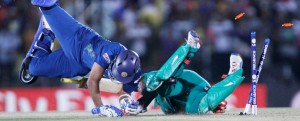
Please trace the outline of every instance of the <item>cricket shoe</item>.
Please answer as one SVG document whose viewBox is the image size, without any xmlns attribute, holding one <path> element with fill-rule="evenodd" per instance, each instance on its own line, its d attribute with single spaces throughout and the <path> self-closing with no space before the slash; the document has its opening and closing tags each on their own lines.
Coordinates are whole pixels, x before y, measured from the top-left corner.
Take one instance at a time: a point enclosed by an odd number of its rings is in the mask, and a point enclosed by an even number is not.
<svg viewBox="0 0 300 121">
<path fill-rule="evenodd" d="M 242 68 L 243 62 L 242 58 L 241 57 L 238 53 L 232 53 L 230 57 L 230 68 L 228 74 L 229 75 L 233 73 Z"/>
<path fill-rule="evenodd" d="M 31 46 L 22 63 L 21 66 L 19 73 L 19 78 L 22 82 L 26 84 L 30 84 L 36 81 L 37 77 L 36 76 L 32 76 L 29 71 L 29 65 L 32 58 L 37 58 L 45 56 L 51 53 L 52 51 L 54 41 L 55 37 L 54 33 L 51 31 L 49 26 L 43 16 L 42 15 L 40 22 L 39 27 L 36 33 L 33 41 Z"/>
<path fill-rule="evenodd" d="M 188 45 L 189 44 L 192 48 L 196 48 L 199 49 L 200 48 L 200 44 L 199 41 L 200 43 L 200 38 L 198 34 L 194 31 L 189 31 L 188 34 L 188 38 L 186 40 Z"/>
</svg>

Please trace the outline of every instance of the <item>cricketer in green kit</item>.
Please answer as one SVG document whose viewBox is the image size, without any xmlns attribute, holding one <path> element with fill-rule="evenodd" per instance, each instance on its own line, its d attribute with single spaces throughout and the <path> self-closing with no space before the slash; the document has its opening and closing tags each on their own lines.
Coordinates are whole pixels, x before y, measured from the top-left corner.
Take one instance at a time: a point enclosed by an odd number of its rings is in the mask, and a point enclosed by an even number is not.
<svg viewBox="0 0 300 121">
<path fill-rule="evenodd" d="M 159 70 L 143 74 L 141 78 L 138 86 L 138 90 L 144 95 L 138 100 L 139 104 L 137 109 L 137 113 L 144 112 L 152 100 L 155 99 L 155 105 L 159 105 L 162 111 L 166 114 L 175 114 L 179 113 L 194 114 L 204 114 L 210 111 L 217 112 L 224 112 L 224 107 L 219 107 L 219 105 L 225 98 L 229 96 L 244 79 L 242 75 L 243 71 L 242 66 L 242 59 L 239 54 L 233 53 L 230 57 L 230 68 L 227 77 L 222 80 L 218 83 L 212 86 L 203 78 L 198 74 L 191 70 L 184 69 L 186 65 L 188 65 L 191 59 L 200 48 L 199 37 L 194 31 L 189 31 L 187 42 L 180 46 L 176 51 L 165 63 Z"/>
</svg>

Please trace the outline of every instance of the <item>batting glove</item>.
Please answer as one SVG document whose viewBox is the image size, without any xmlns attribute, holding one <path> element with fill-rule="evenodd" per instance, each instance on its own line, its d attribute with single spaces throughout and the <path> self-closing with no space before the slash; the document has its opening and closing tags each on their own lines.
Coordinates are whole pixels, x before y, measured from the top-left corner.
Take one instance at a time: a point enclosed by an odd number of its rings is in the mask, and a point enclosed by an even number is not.
<svg viewBox="0 0 300 121">
<path fill-rule="evenodd" d="M 139 102 L 134 100 L 129 96 L 131 95 L 125 94 L 124 94 L 120 96 L 120 106 L 124 113 L 127 114 L 131 115 L 135 115 L 140 114 L 138 113 L 142 110 L 142 106 L 139 106 Z"/>
<path fill-rule="evenodd" d="M 112 105 L 107 105 L 98 107 L 92 109 L 91 112 L 93 115 L 98 115 L 108 117 L 121 117 L 123 116 L 123 112 L 119 109 L 116 107 Z"/>
</svg>

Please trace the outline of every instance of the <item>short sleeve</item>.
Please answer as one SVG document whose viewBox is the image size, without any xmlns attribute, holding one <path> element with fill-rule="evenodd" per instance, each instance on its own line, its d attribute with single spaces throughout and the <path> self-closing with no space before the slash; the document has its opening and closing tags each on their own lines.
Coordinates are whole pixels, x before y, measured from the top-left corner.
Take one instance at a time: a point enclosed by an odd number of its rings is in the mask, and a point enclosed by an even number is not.
<svg viewBox="0 0 300 121">
<path fill-rule="evenodd" d="M 96 57 L 95 62 L 101 66 L 102 68 L 107 69 L 109 65 L 113 60 L 116 54 L 115 54 L 110 50 L 103 49 L 100 54 L 100 55 Z"/>
<path fill-rule="evenodd" d="M 95 62 L 99 64 L 102 68 L 107 69 L 110 64 L 115 58 L 118 54 L 126 49 L 124 46 L 119 43 L 115 42 L 109 42 L 107 43 L 102 45 L 102 48 L 101 46 L 98 52 L 100 53 L 100 54 L 96 56 L 95 61 Z"/>
</svg>

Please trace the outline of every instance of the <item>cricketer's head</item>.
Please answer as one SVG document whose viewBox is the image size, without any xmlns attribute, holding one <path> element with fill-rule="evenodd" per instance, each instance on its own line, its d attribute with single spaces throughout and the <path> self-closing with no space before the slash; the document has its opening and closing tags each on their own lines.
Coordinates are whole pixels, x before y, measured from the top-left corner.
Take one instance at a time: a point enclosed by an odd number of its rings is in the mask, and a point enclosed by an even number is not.
<svg viewBox="0 0 300 121">
<path fill-rule="evenodd" d="M 113 61 L 108 68 L 108 73 L 111 80 L 116 83 L 126 84 L 136 80 L 140 77 L 142 72 L 141 71 L 140 63 L 140 59 L 137 53 L 131 50 L 126 50 L 122 52 L 113 60 Z"/>
</svg>

